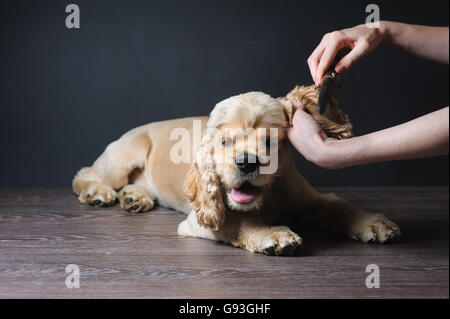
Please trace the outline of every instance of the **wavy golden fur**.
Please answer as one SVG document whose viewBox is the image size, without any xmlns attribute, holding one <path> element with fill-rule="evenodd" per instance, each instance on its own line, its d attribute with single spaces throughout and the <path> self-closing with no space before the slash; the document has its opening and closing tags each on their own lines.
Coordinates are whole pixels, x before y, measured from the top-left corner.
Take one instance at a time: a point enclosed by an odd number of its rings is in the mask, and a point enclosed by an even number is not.
<svg viewBox="0 0 450 319">
<path fill-rule="evenodd" d="M 296 86 L 287 96 L 288 99 L 296 99 L 303 103 L 306 109 L 319 124 L 328 136 L 337 139 L 344 139 L 353 137 L 354 135 L 352 131 L 352 125 L 347 115 L 342 112 L 338 107 L 338 102 L 334 99 L 332 99 L 326 111 L 323 115 L 318 112 L 317 108 L 319 93 L 319 88 L 315 86 Z"/>
<path fill-rule="evenodd" d="M 191 167 L 184 182 L 184 191 L 188 198 L 191 205 L 194 209 L 197 215 L 197 220 L 200 225 L 216 230 L 218 230 L 225 220 L 225 206 L 222 197 L 222 191 L 220 186 L 219 177 L 217 176 L 215 162 L 213 157 L 214 153 L 214 145 L 213 141 L 214 137 L 212 130 L 207 129 L 203 135 L 201 146 L 197 152 L 196 162 Z"/>
</svg>

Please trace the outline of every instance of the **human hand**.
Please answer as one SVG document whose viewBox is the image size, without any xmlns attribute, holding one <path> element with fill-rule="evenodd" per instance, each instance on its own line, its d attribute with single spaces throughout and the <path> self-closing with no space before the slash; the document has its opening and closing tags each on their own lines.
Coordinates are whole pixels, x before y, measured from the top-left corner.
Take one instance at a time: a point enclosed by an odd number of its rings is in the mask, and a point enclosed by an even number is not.
<svg viewBox="0 0 450 319">
<path fill-rule="evenodd" d="M 385 32 L 383 28 L 369 28 L 365 25 L 360 25 L 355 27 L 329 33 L 325 35 L 320 43 L 308 59 L 308 63 L 312 77 L 316 85 L 320 86 L 324 74 L 332 63 L 339 50 L 346 47 L 352 49 L 347 55 L 339 61 L 335 68 L 336 73 L 342 73 L 350 69 L 358 60 L 372 52 L 383 40 Z"/>
<path fill-rule="evenodd" d="M 306 112 L 303 104 L 296 100 L 291 100 L 294 107 L 294 113 L 292 122 L 293 126 L 288 131 L 288 138 L 293 146 L 309 161 L 314 163 L 319 166 L 330 168 L 332 168 L 332 163 L 329 162 L 330 158 L 327 159 L 326 150 L 326 146 L 327 140 L 333 140 L 328 138 L 326 134 L 319 125 L 312 117 L 311 115 Z"/>
<path fill-rule="evenodd" d="M 340 140 L 328 137 L 317 122 L 313 118 L 310 114 L 306 112 L 303 104 L 297 100 L 292 100 L 293 112 L 292 127 L 287 130 L 288 138 L 294 148 L 298 151 L 309 161 L 320 167 L 330 169 L 338 169 L 359 164 L 359 155 L 363 149 L 364 145 L 358 138 L 353 138 Z"/>
<path fill-rule="evenodd" d="M 309 161 L 323 168 L 334 169 L 385 161 L 411 159 L 447 155 L 449 151 L 449 106 L 406 123 L 376 132 L 348 139 L 339 140 L 327 137 L 325 133 L 311 115 L 306 112 L 304 107 L 299 101 L 291 100 L 294 107 L 294 113 L 292 122 L 293 126 L 288 131 L 288 138 L 292 145 Z"/>
</svg>

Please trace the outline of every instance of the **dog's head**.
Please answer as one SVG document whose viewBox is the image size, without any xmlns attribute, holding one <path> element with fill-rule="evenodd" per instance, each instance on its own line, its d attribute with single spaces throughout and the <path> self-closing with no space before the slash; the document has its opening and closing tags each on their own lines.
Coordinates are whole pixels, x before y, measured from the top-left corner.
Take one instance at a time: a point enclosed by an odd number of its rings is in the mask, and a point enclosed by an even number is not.
<svg viewBox="0 0 450 319">
<path fill-rule="evenodd" d="M 287 152 L 286 130 L 289 126 L 292 112 L 292 103 L 285 99 L 275 99 L 266 94 L 259 92 L 251 92 L 227 99 L 217 104 L 211 114 L 193 165 L 185 181 L 185 192 L 197 214 L 197 218 L 200 225 L 217 230 L 225 220 L 225 213 L 227 209 L 242 211 L 257 210 L 261 208 L 264 202 L 264 195 L 270 187 L 281 167 Z"/>
</svg>

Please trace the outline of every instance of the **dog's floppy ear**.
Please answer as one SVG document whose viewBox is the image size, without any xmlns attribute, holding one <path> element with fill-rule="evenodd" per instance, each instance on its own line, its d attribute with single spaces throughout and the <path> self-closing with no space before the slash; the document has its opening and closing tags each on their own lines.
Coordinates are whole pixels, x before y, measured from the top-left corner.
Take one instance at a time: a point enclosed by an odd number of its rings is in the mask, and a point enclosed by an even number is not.
<svg viewBox="0 0 450 319">
<path fill-rule="evenodd" d="M 209 229 L 218 230 L 225 220 L 225 208 L 222 197 L 220 182 L 215 169 L 214 152 L 215 144 L 214 146 L 215 129 L 208 128 L 205 132 L 202 138 L 201 144 L 198 150 L 194 161 L 185 179 L 184 186 L 184 191 L 188 198 L 189 202 L 196 212 L 197 220 L 198 224 Z"/>
<path fill-rule="evenodd" d="M 324 114 L 320 114 L 317 109 L 319 93 L 319 88 L 313 85 L 314 86 L 298 86 L 291 91 L 287 96 L 288 99 L 295 99 L 301 102 L 305 106 L 305 110 L 312 115 L 312 116 L 318 123 L 327 135 L 327 136 L 339 139 L 344 139 L 353 137 L 352 125 L 347 115 L 342 112 L 339 108 L 336 100 L 332 99 L 329 104 L 327 110 Z"/>
<path fill-rule="evenodd" d="M 286 118 L 289 127 L 292 126 L 293 110 L 293 106 L 291 100 L 281 97 L 276 99 L 283 105 L 284 111 Z"/>
</svg>

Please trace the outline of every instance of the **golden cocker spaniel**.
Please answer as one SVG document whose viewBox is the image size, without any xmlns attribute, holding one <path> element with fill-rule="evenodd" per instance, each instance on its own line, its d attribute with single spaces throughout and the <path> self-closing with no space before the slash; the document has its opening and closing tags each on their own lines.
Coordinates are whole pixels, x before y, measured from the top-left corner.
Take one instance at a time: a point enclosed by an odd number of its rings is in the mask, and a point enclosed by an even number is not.
<svg viewBox="0 0 450 319">
<path fill-rule="evenodd" d="M 91 167 L 82 168 L 73 179 L 73 189 L 78 195 L 81 203 L 96 206 L 111 206 L 118 200 L 122 208 L 135 213 L 150 211 L 155 203 L 188 214 L 187 218 L 178 227 L 178 234 L 221 241 L 254 252 L 275 255 L 292 255 L 302 243 L 302 238 L 286 226 L 280 225 L 287 220 L 310 223 L 321 228 L 336 232 L 364 242 L 383 243 L 401 234 L 398 226 L 382 215 L 367 213 L 333 194 L 320 195 L 298 172 L 289 153 L 285 130 L 291 125 L 292 105 L 289 99 L 295 98 L 299 100 L 330 137 L 339 138 L 353 137 L 352 127 L 347 117 L 338 109 L 335 101 L 331 102 L 324 117 L 316 112 L 318 88 L 312 87 L 297 87 L 285 98 L 275 99 L 261 92 L 252 92 L 235 96 L 218 103 L 208 117 L 186 118 L 153 123 L 133 129 L 108 146 L 104 152 Z M 195 142 L 196 133 L 200 138 Z"/>
</svg>

